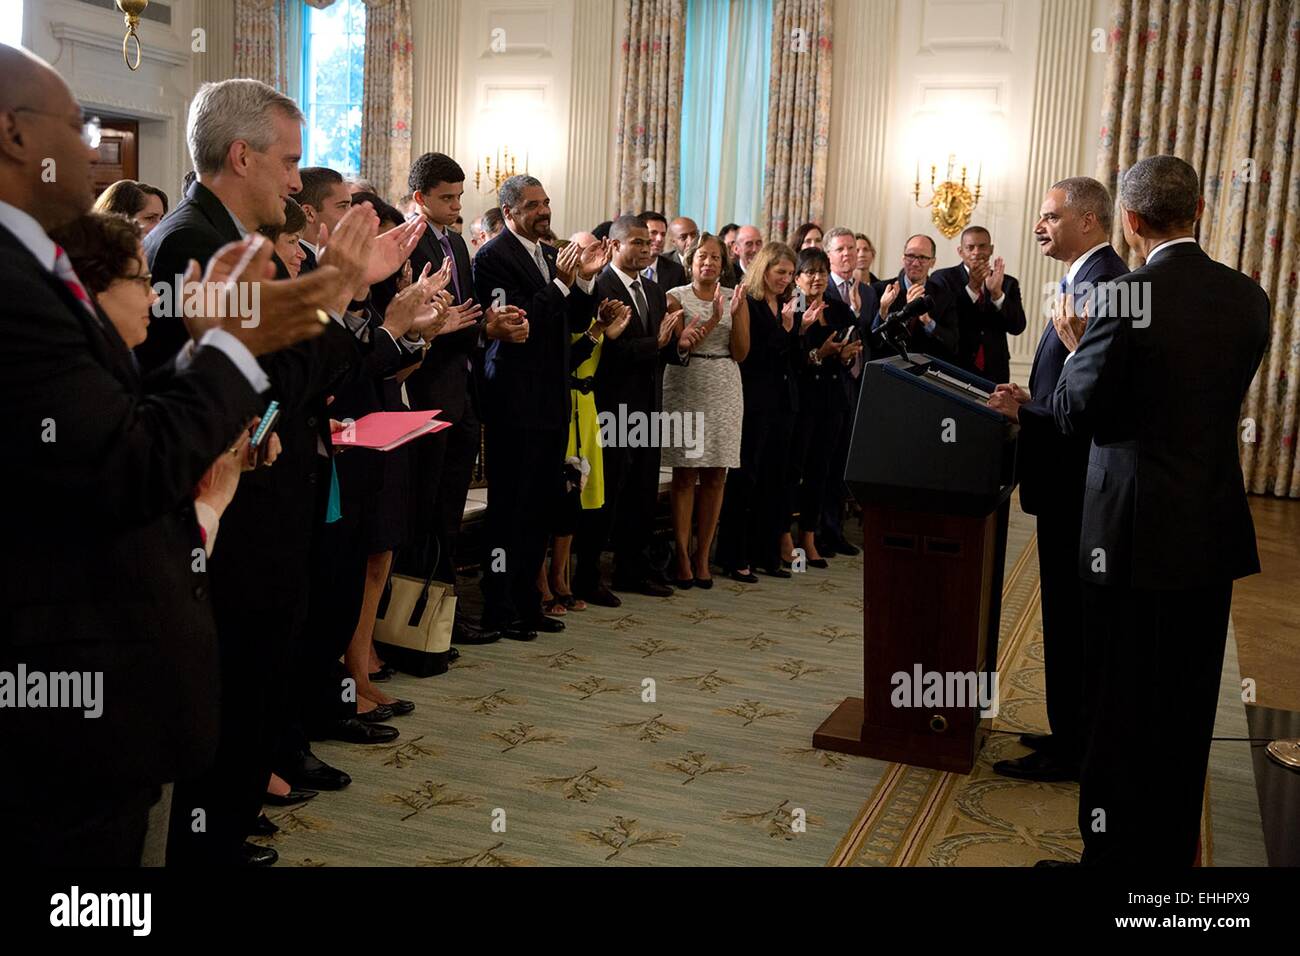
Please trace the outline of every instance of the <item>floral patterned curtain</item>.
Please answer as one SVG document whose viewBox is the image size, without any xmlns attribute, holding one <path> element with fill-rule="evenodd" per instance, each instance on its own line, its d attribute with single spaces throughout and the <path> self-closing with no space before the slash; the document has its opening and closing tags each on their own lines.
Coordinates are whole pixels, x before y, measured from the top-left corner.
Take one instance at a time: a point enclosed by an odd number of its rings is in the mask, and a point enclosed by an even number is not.
<svg viewBox="0 0 1300 956">
<path fill-rule="evenodd" d="M 1300 109 L 1296 103 L 1300 53 L 1300 7 L 1295 0 L 1116 0 L 1112 11 L 1111 40 L 1096 177 L 1114 190 L 1120 172 L 1142 158 L 1168 152 L 1189 161 L 1201 176 L 1206 205 L 1198 240 L 1209 255 L 1250 275 L 1268 294 L 1273 307 L 1271 345 L 1247 398 L 1242 417 L 1255 420 L 1255 442 L 1243 441 L 1242 462 L 1249 491 L 1300 498 L 1300 458 L 1296 452 L 1300 397 L 1300 296 L 1296 295 L 1300 239 Z M 1118 221 L 1113 242 L 1122 255 L 1127 251 Z"/>
<path fill-rule="evenodd" d="M 287 45 L 284 29 L 285 20 L 282 0 L 235 0 L 235 22 L 234 27 L 235 45 L 234 76 L 256 79 L 284 92 L 287 69 L 286 55 Z"/>
<path fill-rule="evenodd" d="M 617 173 L 612 179 L 610 205 L 619 212 L 639 212 L 645 209 L 674 210 L 677 206 L 680 157 L 679 139 L 682 102 L 682 80 L 685 46 L 685 0 L 621 0 L 623 64 L 616 136 Z"/>
<path fill-rule="evenodd" d="M 410 0 L 366 0 L 366 31 L 360 176 L 373 182 L 388 201 L 396 203 L 406 191 L 411 159 L 412 86 L 413 78 L 412 57 L 413 45 Z"/>
<path fill-rule="evenodd" d="M 764 196 L 765 234 L 772 240 L 790 240 L 796 227 L 805 221 L 821 221 L 825 204 L 831 88 L 831 0 L 773 0 L 773 30 L 771 48 L 771 71 Z"/>
</svg>

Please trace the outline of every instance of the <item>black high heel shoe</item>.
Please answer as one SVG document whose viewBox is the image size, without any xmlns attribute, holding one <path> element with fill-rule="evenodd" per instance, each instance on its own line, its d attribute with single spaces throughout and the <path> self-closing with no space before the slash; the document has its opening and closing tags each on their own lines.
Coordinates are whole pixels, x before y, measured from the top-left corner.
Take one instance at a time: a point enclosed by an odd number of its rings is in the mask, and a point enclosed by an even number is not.
<svg viewBox="0 0 1300 956">
<path fill-rule="evenodd" d="M 714 584 L 713 578 L 704 579 L 696 577 L 693 582 L 695 586 L 703 590 L 708 590 L 712 588 Z"/>
<path fill-rule="evenodd" d="M 746 571 L 742 572 L 738 570 L 730 570 L 727 573 L 730 578 L 741 583 L 750 584 L 754 584 L 758 583 L 758 577 L 751 571 Z"/>
</svg>

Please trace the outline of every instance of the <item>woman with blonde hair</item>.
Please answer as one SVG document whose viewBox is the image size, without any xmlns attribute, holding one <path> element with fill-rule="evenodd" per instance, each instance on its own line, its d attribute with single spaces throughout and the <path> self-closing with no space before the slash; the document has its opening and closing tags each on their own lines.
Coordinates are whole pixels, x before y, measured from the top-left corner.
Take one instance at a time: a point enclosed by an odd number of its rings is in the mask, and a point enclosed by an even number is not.
<svg viewBox="0 0 1300 956">
<path fill-rule="evenodd" d="M 724 497 L 718 555 L 720 563 L 734 580 L 755 584 L 754 565 L 775 577 L 789 578 L 791 573 L 782 568 L 779 544 L 783 521 L 788 517 L 785 485 L 789 450 L 797 404 L 794 352 L 802 329 L 796 321 L 796 298 L 792 295 L 796 252 L 785 244 L 771 241 L 762 247 L 742 279 L 749 319 L 749 351 L 740 366 L 744 406 L 739 468 L 729 476 Z"/>
</svg>

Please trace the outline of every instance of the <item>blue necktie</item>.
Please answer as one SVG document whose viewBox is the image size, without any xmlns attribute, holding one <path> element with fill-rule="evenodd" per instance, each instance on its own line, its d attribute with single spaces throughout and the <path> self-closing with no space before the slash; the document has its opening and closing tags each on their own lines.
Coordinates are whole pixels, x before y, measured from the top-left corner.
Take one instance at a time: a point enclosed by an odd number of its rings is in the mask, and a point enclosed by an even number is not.
<svg viewBox="0 0 1300 956">
<path fill-rule="evenodd" d="M 1062 294 L 1066 293 L 1069 287 L 1069 281 L 1068 276 L 1062 278 L 1060 282 L 1060 290 Z"/>
</svg>

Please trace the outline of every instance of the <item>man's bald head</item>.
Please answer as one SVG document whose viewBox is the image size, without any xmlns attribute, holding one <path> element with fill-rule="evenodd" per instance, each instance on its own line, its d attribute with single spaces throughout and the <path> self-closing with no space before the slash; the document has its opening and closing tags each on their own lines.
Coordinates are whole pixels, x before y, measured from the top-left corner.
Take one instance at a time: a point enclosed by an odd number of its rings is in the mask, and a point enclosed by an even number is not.
<svg viewBox="0 0 1300 956">
<path fill-rule="evenodd" d="M 699 227 L 695 221 L 687 217 L 677 217 L 669 225 L 668 230 L 669 238 L 679 253 L 683 261 L 685 260 L 686 252 L 699 236 Z"/>
<path fill-rule="evenodd" d="M 48 231 L 73 220 L 89 210 L 95 198 L 90 165 L 96 154 L 82 139 L 83 120 L 80 107 L 64 81 L 45 61 L 25 50 L 0 43 L 0 73 L 6 80 L 0 87 L 0 199 L 28 213 Z"/>
<path fill-rule="evenodd" d="M 599 240 L 590 232 L 584 231 L 580 231 L 575 233 L 569 238 L 570 243 L 573 243 L 584 249 Z"/>
</svg>

